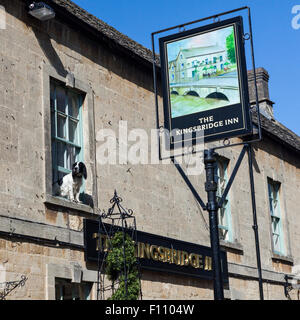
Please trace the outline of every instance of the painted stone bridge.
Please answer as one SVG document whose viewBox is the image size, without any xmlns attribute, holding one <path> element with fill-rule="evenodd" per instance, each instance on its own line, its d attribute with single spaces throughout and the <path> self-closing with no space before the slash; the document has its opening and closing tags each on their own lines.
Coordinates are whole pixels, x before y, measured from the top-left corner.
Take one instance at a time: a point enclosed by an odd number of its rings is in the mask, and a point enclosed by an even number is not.
<svg viewBox="0 0 300 320">
<path fill-rule="evenodd" d="M 188 95 L 201 97 L 202 98 L 213 98 L 222 100 L 226 100 L 230 102 L 236 102 L 237 99 L 239 99 L 239 92 L 238 81 L 237 77 L 225 76 L 218 76 L 218 77 L 202 79 L 194 82 L 176 83 L 171 83 L 170 86 L 172 94 L 176 94 L 182 96 Z"/>
</svg>

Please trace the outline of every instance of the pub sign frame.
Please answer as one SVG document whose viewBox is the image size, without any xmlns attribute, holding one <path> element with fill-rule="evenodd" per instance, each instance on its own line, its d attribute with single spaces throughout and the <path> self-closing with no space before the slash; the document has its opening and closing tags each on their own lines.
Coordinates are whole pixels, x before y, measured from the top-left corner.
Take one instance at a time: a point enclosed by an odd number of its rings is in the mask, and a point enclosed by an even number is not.
<svg viewBox="0 0 300 320">
<path fill-rule="evenodd" d="M 184 134 L 188 134 L 188 140 L 191 144 L 196 144 L 196 133 L 202 130 L 204 134 L 204 142 L 208 142 L 252 134 L 252 124 L 250 116 L 250 107 L 244 41 L 243 21 L 242 16 L 233 18 L 164 37 L 159 38 L 164 112 L 164 127 L 169 133 L 170 149 L 181 147 L 183 142 L 188 142 Z M 204 108 L 199 104 L 189 109 L 189 101 L 185 104 L 180 102 L 180 98 L 184 99 L 186 93 L 180 97 L 179 90 L 190 92 L 194 97 L 198 95 Z M 211 44 L 210 36 L 222 44 L 203 46 L 206 42 Z M 212 61 L 209 61 L 210 47 L 212 52 L 219 52 L 219 57 L 211 57 Z M 232 29 L 233 36 L 224 35 Z M 188 72 L 192 73 L 192 79 L 185 76 Z M 203 57 L 202 61 L 197 60 L 197 54 Z M 234 46 L 234 54 L 227 49 Z M 191 60 L 194 53 L 196 66 Z M 216 108 L 213 104 L 218 100 L 219 104 Z M 188 60 L 193 67 L 186 66 Z M 198 41 L 202 46 L 195 47 Z M 227 98 L 228 92 L 231 97 Z M 190 60 L 185 59 L 186 55 Z M 170 60 L 175 57 L 175 61 Z M 175 72 L 171 74 L 174 68 Z M 194 67 L 193 71 L 189 70 Z"/>
</svg>

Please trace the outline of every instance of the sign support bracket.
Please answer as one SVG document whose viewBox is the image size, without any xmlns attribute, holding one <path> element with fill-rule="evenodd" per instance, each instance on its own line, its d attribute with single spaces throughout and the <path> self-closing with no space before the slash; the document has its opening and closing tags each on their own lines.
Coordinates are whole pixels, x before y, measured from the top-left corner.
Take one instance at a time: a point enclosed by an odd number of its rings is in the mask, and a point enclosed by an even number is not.
<svg viewBox="0 0 300 320">
<path fill-rule="evenodd" d="M 157 84 L 157 79 L 158 59 L 155 53 L 155 49 L 154 38 L 157 34 L 179 28 L 211 19 L 220 19 L 218 17 L 244 10 L 248 10 L 249 32 L 246 38 L 244 34 L 244 41 L 250 40 L 251 50 L 252 66 L 254 77 L 254 81 L 256 105 L 251 107 L 257 114 L 257 119 L 258 135 L 251 136 L 249 140 L 232 144 L 229 143 L 225 144 L 225 139 L 222 146 L 212 148 L 204 151 L 204 160 L 206 172 L 206 178 L 205 189 L 207 193 L 208 203 L 206 206 L 186 176 L 182 169 L 176 161 L 174 156 L 170 157 L 172 161 L 203 209 L 209 212 L 210 229 L 211 245 L 213 258 L 214 280 L 214 298 L 220 300 L 224 299 L 223 289 L 219 239 L 218 226 L 218 210 L 224 202 L 240 166 L 246 152 L 248 153 L 249 174 L 250 182 L 253 217 L 253 227 L 255 238 L 257 264 L 259 283 L 259 288 L 260 300 L 264 299 L 263 295 L 262 276 L 260 253 L 258 231 L 255 194 L 252 157 L 253 155 L 252 144 L 262 140 L 260 111 L 258 97 L 258 92 L 253 44 L 251 15 L 249 7 L 245 6 L 237 9 L 218 14 L 154 32 L 151 34 L 152 42 L 154 86 L 156 113 L 156 121 L 158 136 L 158 151 L 159 159 L 162 160 L 161 145 L 161 127 L 159 121 L 158 91 Z M 214 173 L 217 154 L 214 150 L 230 147 L 238 146 L 243 144 L 243 148 L 226 187 L 221 199 L 218 202 L 216 196 L 217 186 L 214 180 Z M 183 156 L 183 153 L 175 156 Z"/>
</svg>

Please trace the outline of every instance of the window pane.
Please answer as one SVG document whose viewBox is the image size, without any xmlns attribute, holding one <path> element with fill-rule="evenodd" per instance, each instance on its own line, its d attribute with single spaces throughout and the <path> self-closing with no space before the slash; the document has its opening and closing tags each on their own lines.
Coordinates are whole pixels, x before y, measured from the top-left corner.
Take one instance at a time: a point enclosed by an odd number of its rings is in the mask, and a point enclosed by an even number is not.
<svg viewBox="0 0 300 320">
<path fill-rule="evenodd" d="M 57 165 L 62 167 L 66 168 L 65 163 L 65 155 L 66 149 L 65 144 L 61 142 L 57 142 Z"/>
<path fill-rule="evenodd" d="M 92 284 L 88 283 L 90 284 L 86 284 L 84 287 L 84 299 L 86 300 L 90 300 L 91 296 L 90 298 L 91 294 Z"/>
<path fill-rule="evenodd" d="M 86 300 L 90 298 L 90 294 L 92 287 L 92 283 L 88 283 L 84 282 L 80 283 L 73 283 L 69 280 L 65 279 L 60 279 L 56 278 L 55 281 L 55 294 L 56 292 L 55 299 L 58 300 Z"/>
<path fill-rule="evenodd" d="M 269 181 L 268 179 L 269 198 L 270 202 L 270 211 L 272 216 L 276 216 L 280 218 L 280 207 L 279 194 L 280 184 L 276 182 L 275 182 L 270 179 Z"/>
<path fill-rule="evenodd" d="M 58 86 L 56 89 L 56 96 L 57 106 L 57 110 L 62 111 L 60 112 L 66 113 L 66 103 L 65 90 L 64 90 Z"/>
<path fill-rule="evenodd" d="M 70 119 L 69 122 L 69 141 L 73 142 L 74 143 L 79 144 L 78 132 L 77 127 L 77 122 L 74 121 Z"/>
<path fill-rule="evenodd" d="M 273 217 L 272 218 L 272 228 L 273 232 L 278 234 L 280 233 L 279 226 L 279 218 Z"/>
<path fill-rule="evenodd" d="M 219 238 L 223 240 L 228 240 L 228 230 L 223 229 L 219 228 Z"/>
<path fill-rule="evenodd" d="M 227 226 L 227 221 L 226 210 L 225 205 L 224 207 L 219 209 L 219 225 L 223 226 Z"/>
<path fill-rule="evenodd" d="M 52 171 L 52 182 L 53 184 L 57 182 L 58 181 L 57 170 L 57 165 L 56 167 L 57 161 L 57 144 L 55 140 L 53 138 L 52 143 L 52 164 L 53 162 Z"/>
<path fill-rule="evenodd" d="M 273 212 L 274 216 L 280 217 L 280 210 L 279 201 L 276 199 L 274 199 L 273 204 Z"/>
<path fill-rule="evenodd" d="M 73 284 L 72 291 L 72 299 L 75 300 L 81 300 L 80 297 L 79 290 L 79 286 L 81 285 L 77 284 Z"/>
<path fill-rule="evenodd" d="M 57 173 L 58 179 L 57 177 L 57 181 L 60 181 L 67 173 L 59 171 Z"/>
<path fill-rule="evenodd" d="M 78 148 L 68 145 L 67 148 L 67 166 L 66 168 L 70 170 L 72 169 L 72 165 L 77 161 L 78 161 L 78 157 L 80 152 L 80 148 Z"/>
<path fill-rule="evenodd" d="M 222 208 L 221 207 L 218 213 L 219 232 L 219 236 L 221 240 L 222 239 L 226 241 L 230 241 L 231 236 L 230 233 L 230 216 L 229 197 L 228 194 L 223 203 Z M 224 159 L 219 159 L 215 168 L 215 176 L 214 178 L 218 185 L 217 188 L 217 197 L 218 201 L 220 200 L 224 192 L 225 188 L 227 184 L 227 171 L 226 173 L 228 162 Z"/>
<path fill-rule="evenodd" d="M 55 288 L 55 299 L 58 300 L 62 300 L 63 298 L 63 289 L 61 285 L 56 285 Z"/>
<path fill-rule="evenodd" d="M 56 136 L 55 127 L 55 112 L 53 111 L 51 111 L 51 136 L 54 137 Z"/>
<path fill-rule="evenodd" d="M 79 105 L 78 96 L 77 96 L 73 94 L 69 93 L 68 96 L 68 109 L 69 115 L 75 118 L 78 118 L 79 112 Z"/>
<path fill-rule="evenodd" d="M 50 87 L 50 104 L 51 110 L 54 110 L 55 106 L 55 89 L 53 84 L 51 84 Z"/>
<path fill-rule="evenodd" d="M 64 139 L 67 139 L 66 134 L 66 117 L 62 116 L 59 114 L 57 114 L 57 136 Z"/>
<path fill-rule="evenodd" d="M 274 250 L 279 252 L 281 251 L 280 248 L 280 242 L 279 235 L 277 234 L 273 234 L 273 238 Z"/>
</svg>

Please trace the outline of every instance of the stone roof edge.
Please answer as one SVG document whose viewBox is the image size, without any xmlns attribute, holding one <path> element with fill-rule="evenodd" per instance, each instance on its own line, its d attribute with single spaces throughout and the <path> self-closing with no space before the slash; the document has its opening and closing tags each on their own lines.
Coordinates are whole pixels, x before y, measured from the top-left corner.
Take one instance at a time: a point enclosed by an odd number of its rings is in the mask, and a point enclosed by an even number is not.
<svg viewBox="0 0 300 320">
<path fill-rule="evenodd" d="M 269 136 L 274 139 L 274 140 L 279 141 L 285 146 L 290 148 L 298 153 L 300 153 L 300 137 L 296 134 L 290 130 L 286 128 L 279 122 L 275 120 L 271 120 L 265 117 L 264 115 L 260 114 L 261 122 L 261 127 L 263 132 L 262 137 L 264 133 L 264 132 Z M 253 122 L 257 125 L 258 123 L 257 114 L 253 112 L 251 112 Z"/>
<path fill-rule="evenodd" d="M 128 53 L 133 54 L 137 56 L 136 58 L 140 58 L 149 64 L 150 67 L 152 67 L 153 57 L 152 51 L 148 49 L 106 23 L 100 19 L 91 14 L 73 2 L 69 0 L 48 0 L 48 2 L 51 6 L 51 2 L 56 5 L 65 10 L 74 17 L 75 17 L 85 24 L 92 28 L 106 37 L 111 41 L 125 49 L 129 51 Z"/>
</svg>

